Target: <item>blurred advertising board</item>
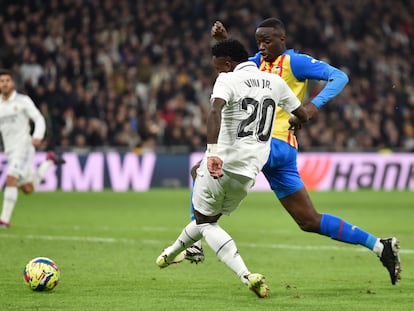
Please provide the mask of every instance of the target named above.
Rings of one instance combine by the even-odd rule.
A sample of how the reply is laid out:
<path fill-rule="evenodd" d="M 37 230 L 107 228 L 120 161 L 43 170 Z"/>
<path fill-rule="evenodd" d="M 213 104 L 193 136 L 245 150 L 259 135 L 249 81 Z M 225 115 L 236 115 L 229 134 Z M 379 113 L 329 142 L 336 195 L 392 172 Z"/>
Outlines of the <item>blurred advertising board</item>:
<path fill-rule="evenodd" d="M 62 154 L 67 163 L 59 167 L 54 167 L 48 171 L 42 183 L 37 186 L 37 191 L 53 191 L 59 189 L 63 191 L 101 191 L 105 189 L 121 192 L 126 191 L 146 191 L 152 188 L 176 188 L 191 187 L 190 167 L 202 158 L 203 154 L 199 153 L 176 155 L 148 153 L 140 156 L 134 153 L 102 152 L 92 152 L 82 156 L 72 152 L 67 152 Z M 354 191 L 360 189 L 414 191 L 414 154 L 408 153 L 392 153 L 388 154 L 370 153 L 299 153 L 298 160 L 298 167 L 302 178 L 308 190 L 315 191 Z M 5 155 L 0 152 L 0 186 L 4 187 L 7 171 L 7 163 Z M 269 187 L 264 176 L 260 174 L 252 191 L 268 191 Z M 34 160 L 34 167 L 40 164 L 45 158 L 46 153 L 38 152 Z"/>

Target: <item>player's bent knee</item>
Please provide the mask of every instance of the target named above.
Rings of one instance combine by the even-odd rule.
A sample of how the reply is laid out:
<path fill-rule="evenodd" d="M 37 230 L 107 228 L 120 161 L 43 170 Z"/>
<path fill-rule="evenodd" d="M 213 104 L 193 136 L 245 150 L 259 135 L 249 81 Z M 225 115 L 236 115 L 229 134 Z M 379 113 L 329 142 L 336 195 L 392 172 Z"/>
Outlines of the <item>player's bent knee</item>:
<path fill-rule="evenodd" d="M 34 191 L 34 187 L 32 183 L 27 183 L 29 184 L 25 184 L 20 187 L 21 190 L 26 194 L 30 194 Z"/>
<path fill-rule="evenodd" d="M 202 214 L 196 210 L 194 210 L 194 214 L 196 221 L 197 224 L 209 223 L 213 223 L 217 222 L 219 218 L 220 218 L 222 214 L 221 213 L 217 215 L 213 216 L 207 216 Z"/>
<path fill-rule="evenodd" d="M 6 187 L 17 187 L 18 182 L 18 178 L 10 175 L 9 174 L 6 178 Z"/>

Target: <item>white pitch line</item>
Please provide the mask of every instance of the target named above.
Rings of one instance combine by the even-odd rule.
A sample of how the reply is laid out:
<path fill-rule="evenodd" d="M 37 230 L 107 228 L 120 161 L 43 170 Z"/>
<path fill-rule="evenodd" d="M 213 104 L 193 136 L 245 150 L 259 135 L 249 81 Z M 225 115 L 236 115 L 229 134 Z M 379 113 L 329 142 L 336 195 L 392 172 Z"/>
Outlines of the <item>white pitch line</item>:
<path fill-rule="evenodd" d="M 369 251 L 367 248 L 363 247 L 362 248 L 357 246 L 353 248 L 349 244 L 345 247 L 338 246 L 316 245 L 297 245 L 275 244 L 267 244 L 245 243 L 236 243 L 245 247 L 258 248 L 268 248 L 279 249 L 296 250 L 301 251 L 305 250 L 314 251 L 325 251 L 323 250 L 332 251 L 349 251 L 362 252 Z M 399 253 L 408 254 L 414 254 L 414 249 L 401 249 Z"/>
<path fill-rule="evenodd" d="M 166 242 L 160 240 L 156 240 L 142 239 L 144 240 L 134 239 L 122 238 L 81 236 L 63 236 L 41 235 L 21 235 L 4 233 L 0 234 L 0 238 L 21 239 L 45 240 L 58 241 L 74 241 L 96 243 L 112 243 L 135 244 L 161 244 Z M 301 251 L 305 250 L 310 251 L 355 251 L 359 252 L 364 251 L 369 251 L 365 248 L 355 247 L 356 248 L 338 246 L 316 245 L 309 245 L 305 246 L 301 245 L 273 244 L 266 244 L 248 243 L 238 242 L 237 244 L 243 247 L 252 248 L 268 248 L 277 249 L 296 250 Z M 402 248 L 399 253 L 406 254 L 414 254 L 414 249 L 406 249 Z"/>
<path fill-rule="evenodd" d="M 97 237 L 93 237 L 71 236 L 63 236 L 41 235 L 27 235 L 5 234 L 0 234 L 0 239 L 1 237 L 12 238 L 41 240 L 62 241 L 77 241 L 81 242 L 104 243 L 122 243 L 129 244 L 136 243 L 138 240 L 128 239 L 107 238 Z"/>

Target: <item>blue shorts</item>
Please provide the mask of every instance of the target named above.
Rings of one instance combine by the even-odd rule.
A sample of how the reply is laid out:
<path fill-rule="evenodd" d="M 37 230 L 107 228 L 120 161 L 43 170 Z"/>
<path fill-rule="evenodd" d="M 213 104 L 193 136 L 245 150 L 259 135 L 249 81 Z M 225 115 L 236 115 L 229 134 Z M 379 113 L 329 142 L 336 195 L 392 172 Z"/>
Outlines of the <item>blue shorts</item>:
<path fill-rule="evenodd" d="M 297 149 L 288 144 L 288 143 L 278 139 L 272 138 L 271 141 L 271 149 L 268 160 L 262 169 L 264 175 L 268 181 L 271 188 L 279 200 L 294 193 L 304 187 L 304 184 L 300 177 L 297 167 Z"/>

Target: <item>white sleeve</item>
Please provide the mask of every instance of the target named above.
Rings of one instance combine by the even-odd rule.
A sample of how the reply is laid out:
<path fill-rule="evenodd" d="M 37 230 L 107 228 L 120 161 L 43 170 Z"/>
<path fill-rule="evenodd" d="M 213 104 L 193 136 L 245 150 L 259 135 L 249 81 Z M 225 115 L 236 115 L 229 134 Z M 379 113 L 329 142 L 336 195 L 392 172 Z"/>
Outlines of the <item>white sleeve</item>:
<path fill-rule="evenodd" d="M 217 78 L 215 83 L 213 87 L 213 92 L 211 96 L 211 99 L 216 98 L 220 98 L 226 101 L 227 104 L 231 99 L 232 97 L 232 89 L 229 84 L 228 81 L 227 76 L 225 73 L 221 73 Z"/>
<path fill-rule="evenodd" d="M 281 77 L 279 81 L 280 89 L 280 100 L 278 104 L 282 109 L 289 113 L 290 113 L 299 107 L 301 104 L 299 100 L 287 84 Z"/>
<path fill-rule="evenodd" d="M 43 139 L 45 135 L 46 129 L 46 123 L 44 118 L 32 100 L 28 97 L 26 97 L 26 102 L 25 104 L 26 112 L 28 116 L 34 123 L 34 131 L 32 137 L 38 139 Z"/>

